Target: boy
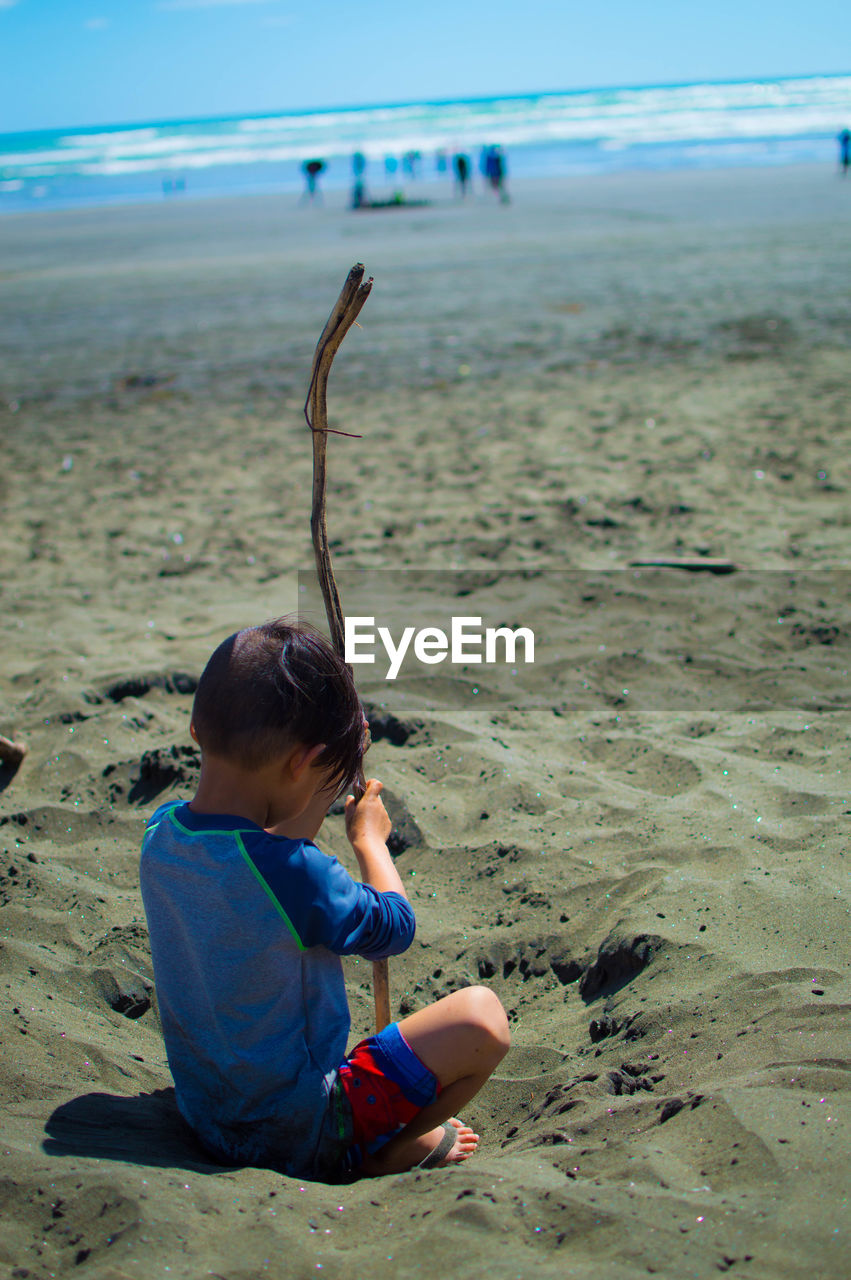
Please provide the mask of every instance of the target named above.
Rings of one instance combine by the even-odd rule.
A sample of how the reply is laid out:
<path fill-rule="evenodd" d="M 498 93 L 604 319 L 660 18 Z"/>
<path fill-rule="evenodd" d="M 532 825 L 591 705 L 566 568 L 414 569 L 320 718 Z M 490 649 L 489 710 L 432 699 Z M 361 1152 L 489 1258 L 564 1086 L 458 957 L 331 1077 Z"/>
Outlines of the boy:
<path fill-rule="evenodd" d="M 362 876 L 360 883 L 312 843 L 328 808 L 359 774 L 367 727 L 348 667 L 318 633 L 278 619 L 234 634 L 214 652 L 198 683 L 189 730 L 201 749 L 201 775 L 194 799 L 158 808 L 144 838 L 140 873 L 164 1037 L 180 1110 L 203 1144 L 223 1161 L 268 1166 L 294 1176 L 333 1180 L 356 1174 L 376 1175 L 463 1161 L 477 1149 L 478 1137 L 453 1114 L 476 1094 L 508 1050 L 509 1034 L 505 1013 L 493 992 L 479 986 L 463 989 L 387 1028 L 345 1053 L 350 1021 L 339 955 L 356 953 L 372 960 L 403 952 L 414 938 L 414 916 L 386 844 L 391 825 L 374 779 L 359 802 L 346 798 L 346 831 Z"/>

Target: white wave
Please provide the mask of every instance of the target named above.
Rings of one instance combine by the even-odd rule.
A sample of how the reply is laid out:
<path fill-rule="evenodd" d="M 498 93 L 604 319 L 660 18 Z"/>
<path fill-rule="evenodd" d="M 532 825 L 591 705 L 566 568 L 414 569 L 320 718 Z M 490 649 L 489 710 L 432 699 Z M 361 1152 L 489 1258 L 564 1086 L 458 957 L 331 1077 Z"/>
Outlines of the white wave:
<path fill-rule="evenodd" d="M 159 134 L 159 128 L 147 127 L 134 130 L 128 129 L 121 129 L 100 133 L 87 133 L 75 135 L 66 135 L 60 138 L 57 145 L 62 146 L 75 146 L 88 147 L 107 146 L 119 141 L 123 143 L 131 143 L 137 140 L 154 138 Z"/>
<path fill-rule="evenodd" d="M 105 175 L 113 176 L 147 172 L 200 170 L 206 168 L 253 163 L 299 161 L 313 157 L 316 153 L 312 148 L 276 147 L 255 148 L 248 152 L 241 148 L 221 148 L 217 150 L 148 158 L 103 160 L 97 163 L 81 166 L 79 172 L 88 176 Z"/>
<path fill-rule="evenodd" d="M 851 114 L 851 75 L 713 84 L 602 89 L 463 102 L 421 103 L 153 125 L 88 133 L 57 133 L 48 147 L 41 133 L 29 152 L 19 134 L 0 159 L 0 177 L 5 181 L 62 174 L 113 175 L 242 164 L 297 162 L 317 154 L 336 159 L 361 149 L 371 160 L 408 151 L 428 153 L 440 148 L 471 150 L 497 141 L 508 147 L 556 143 L 589 144 L 611 150 L 646 144 L 675 144 L 805 137 L 833 137 Z"/>

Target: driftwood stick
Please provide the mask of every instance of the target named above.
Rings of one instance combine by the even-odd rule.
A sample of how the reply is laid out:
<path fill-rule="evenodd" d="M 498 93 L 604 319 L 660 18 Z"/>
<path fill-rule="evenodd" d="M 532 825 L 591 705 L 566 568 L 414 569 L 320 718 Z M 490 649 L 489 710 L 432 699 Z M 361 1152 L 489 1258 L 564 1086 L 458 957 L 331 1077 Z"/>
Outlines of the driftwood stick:
<path fill-rule="evenodd" d="M 304 415 L 313 433 L 313 483 L 311 529 L 317 571 L 326 611 L 332 642 L 339 653 L 344 654 L 344 628 L 343 613 L 331 563 L 326 521 L 327 449 L 328 424 L 326 394 L 328 377 L 333 359 L 346 334 L 362 308 L 371 290 L 372 280 L 362 282 L 364 267 L 358 263 L 351 270 L 317 345 Z"/>
<path fill-rule="evenodd" d="M 688 572 L 704 572 L 716 575 L 725 575 L 735 572 L 738 567 L 734 562 L 728 560 L 697 557 L 658 557 L 660 558 L 640 559 L 630 561 L 630 566 L 640 568 L 667 568 L 676 569 Z"/>
<path fill-rule="evenodd" d="M 7 764 L 13 771 L 18 768 L 27 753 L 28 748 L 24 743 L 11 740 L 0 734 L 0 763 Z"/>
<path fill-rule="evenodd" d="M 348 434 L 328 431 L 326 395 L 328 377 L 335 354 L 366 301 L 372 286 L 372 279 L 363 280 L 364 267 L 357 263 L 350 272 L 320 337 L 314 356 L 310 385 L 305 406 L 305 416 L 313 436 L 313 478 L 311 530 L 316 566 L 332 642 L 338 653 L 345 654 L 345 622 L 331 560 L 326 523 L 327 453 L 327 434 Z M 376 1030 L 380 1030 L 390 1022 L 389 979 L 388 963 L 386 959 L 372 963 Z M 357 799 L 363 794 L 364 781 L 362 772 L 355 781 L 353 789 Z"/>

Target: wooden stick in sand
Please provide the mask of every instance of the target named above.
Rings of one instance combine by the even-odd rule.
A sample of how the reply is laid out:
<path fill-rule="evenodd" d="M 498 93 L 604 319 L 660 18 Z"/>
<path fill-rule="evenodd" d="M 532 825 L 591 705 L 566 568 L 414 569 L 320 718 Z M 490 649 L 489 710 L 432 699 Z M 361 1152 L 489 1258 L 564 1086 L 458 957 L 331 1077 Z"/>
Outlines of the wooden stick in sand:
<path fill-rule="evenodd" d="M 725 559 L 698 557 L 656 557 L 658 558 L 640 559 L 630 561 L 630 567 L 647 568 L 667 568 L 676 569 L 688 572 L 705 572 L 716 575 L 725 575 L 735 572 L 738 566 L 733 562 Z"/>
<path fill-rule="evenodd" d="M 327 447 L 328 429 L 326 395 L 328 378 L 334 357 L 349 329 L 355 321 L 371 290 L 372 278 L 364 281 L 364 266 L 357 263 L 350 271 L 318 342 L 313 361 L 311 381 L 305 406 L 305 417 L 312 432 L 313 448 L 313 479 L 311 529 L 317 571 L 333 646 L 341 656 L 345 655 L 345 631 L 344 616 L 333 571 L 328 541 L 326 521 Z M 373 962 L 373 983 L 376 1030 L 380 1032 L 390 1021 L 389 980 L 388 963 L 385 959 Z M 362 772 L 355 781 L 353 788 L 357 800 L 364 792 L 364 781 Z M 333 434 L 349 434 L 342 432 L 329 432 Z"/>

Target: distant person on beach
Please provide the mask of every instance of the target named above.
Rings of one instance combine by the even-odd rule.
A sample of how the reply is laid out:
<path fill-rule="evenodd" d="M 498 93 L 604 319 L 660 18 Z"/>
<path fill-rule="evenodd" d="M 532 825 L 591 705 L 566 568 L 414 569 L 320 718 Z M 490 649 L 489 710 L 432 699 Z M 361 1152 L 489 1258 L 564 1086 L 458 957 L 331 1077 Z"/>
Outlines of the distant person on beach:
<path fill-rule="evenodd" d="M 355 152 L 352 157 L 353 181 L 351 208 L 360 209 L 364 207 L 367 202 L 364 176 L 367 163 L 365 155 L 360 152 Z"/>
<path fill-rule="evenodd" d="M 319 177 L 326 168 L 325 162 L 320 159 L 311 159 L 303 162 L 302 169 L 305 176 L 306 188 L 304 198 L 310 202 L 314 202 L 317 198 L 321 200 L 318 184 Z"/>
<path fill-rule="evenodd" d="M 851 161 L 851 132 L 847 129 L 843 129 L 838 136 L 839 148 L 839 163 L 840 171 L 843 176 L 847 175 Z"/>
<path fill-rule="evenodd" d="M 455 175 L 457 193 L 463 198 L 467 195 L 470 177 L 470 162 L 468 157 L 461 153 L 453 155 L 453 167 Z"/>
<path fill-rule="evenodd" d="M 403 157 L 403 170 L 412 180 L 416 180 L 421 162 L 421 152 L 412 150 L 405 153 Z"/>
<path fill-rule="evenodd" d="M 507 169 L 504 153 L 499 145 L 495 145 L 488 148 L 485 163 L 485 174 L 488 182 L 503 204 L 509 203 L 509 197 L 505 185 Z"/>
<path fill-rule="evenodd" d="M 189 731 L 201 748 L 201 772 L 192 801 L 172 801 L 157 808 L 145 831 L 140 872 L 162 1028 L 179 1109 L 206 1149 L 220 1161 L 273 1168 L 287 1175 L 331 1181 L 460 1163 L 475 1153 L 479 1137 L 454 1115 L 480 1090 L 508 1050 L 507 1018 L 495 993 L 480 985 L 460 989 L 347 1049 L 350 1021 L 340 955 L 359 955 L 370 961 L 404 952 L 414 939 L 415 918 L 386 842 L 391 830 L 378 781 L 369 780 L 361 800 L 345 799 L 346 833 L 362 877 L 355 880 L 336 858 L 323 854 L 313 841 L 329 808 L 360 776 L 368 729 L 350 670 L 320 634 L 281 618 L 234 634 L 216 649 L 200 677 Z"/>

